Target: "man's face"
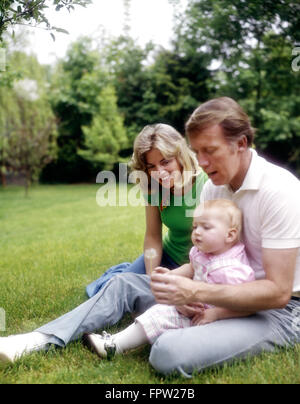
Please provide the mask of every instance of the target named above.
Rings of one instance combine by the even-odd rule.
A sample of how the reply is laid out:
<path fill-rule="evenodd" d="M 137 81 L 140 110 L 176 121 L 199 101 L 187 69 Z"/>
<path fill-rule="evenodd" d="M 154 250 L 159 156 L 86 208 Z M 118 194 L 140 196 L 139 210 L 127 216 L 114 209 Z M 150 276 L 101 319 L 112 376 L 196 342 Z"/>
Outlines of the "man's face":
<path fill-rule="evenodd" d="M 193 134 L 190 138 L 190 143 L 197 156 L 199 164 L 207 174 L 211 180 L 216 185 L 231 185 L 233 189 L 238 189 L 240 186 L 243 179 L 240 175 L 239 171 L 241 162 L 241 157 L 239 151 L 238 143 L 229 142 L 224 137 L 222 129 L 219 125 L 213 125 L 203 130 L 198 134 Z"/>

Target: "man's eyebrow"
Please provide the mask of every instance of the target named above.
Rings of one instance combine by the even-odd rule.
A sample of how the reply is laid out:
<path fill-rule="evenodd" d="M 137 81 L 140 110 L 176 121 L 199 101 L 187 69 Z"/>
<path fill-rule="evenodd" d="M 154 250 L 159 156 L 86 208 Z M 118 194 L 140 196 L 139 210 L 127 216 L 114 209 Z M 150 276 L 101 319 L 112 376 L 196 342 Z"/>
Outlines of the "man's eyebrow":
<path fill-rule="evenodd" d="M 190 150 L 191 150 L 196 153 L 198 151 L 190 145 L 189 146 Z"/>

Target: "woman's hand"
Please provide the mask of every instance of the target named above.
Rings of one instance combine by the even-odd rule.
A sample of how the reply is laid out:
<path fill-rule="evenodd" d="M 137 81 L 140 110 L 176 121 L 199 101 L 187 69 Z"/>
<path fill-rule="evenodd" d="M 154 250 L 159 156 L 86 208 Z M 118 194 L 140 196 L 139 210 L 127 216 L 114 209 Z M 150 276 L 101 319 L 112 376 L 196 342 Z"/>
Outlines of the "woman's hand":
<path fill-rule="evenodd" d="M 197 289 L 201 282 L 196 282 L 188 278 L 177 275 L 173 275 L 171 270 L 169 273 L 165 273 L 161 274 L 156 272 L 152 273 L 151 280 L 151 289 L 154 296 L 158 304 L 166 304 L 170 305 L 181 306 L 196 302 L 197 302 L 196 293 Z"/>

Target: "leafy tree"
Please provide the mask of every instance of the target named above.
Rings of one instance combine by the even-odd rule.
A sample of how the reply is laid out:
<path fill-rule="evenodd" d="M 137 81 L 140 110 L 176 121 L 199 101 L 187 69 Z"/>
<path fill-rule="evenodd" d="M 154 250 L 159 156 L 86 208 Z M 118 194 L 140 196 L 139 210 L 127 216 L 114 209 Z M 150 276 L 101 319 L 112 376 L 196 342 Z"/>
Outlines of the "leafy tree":
<path fill-rule="evenodd" d="M 26 194 L 31 183 L 38 180 L 41 171 L 51 160 L 55 158 L 56 146 L 55 132 L 56 126 L 55 119 L 50 108 L 47 104 L 42 105 L 41 101 L 32 101 L 21 96 L 16 97 L 17 106 L 14 110 L 13 116 L 7 115 L 6 129 L 5 136 L 7 138 L 5 159 L 7 166 L 15 172 L 22 173 L 25 175 L 26 183 L 25 181 Z"/>
<path fill-rule="evenodd" d="M 22 52 L 29 45 L 28 38 L 28 33 L 25 32 L 25 30 L 21 30 L 13 36 L 12 36 L 7 33 L 4 34 L 2 44 L 0 41 L 0 52 L 3 52 L 3 63 L 2 70 L 0 67 L 0 87 L 12 87 L 14 82 L 21 79 L 23 74 L 26 69 L 26 62 L 24 65 L 21 60 L 20 63 L 14 63 L 14 60 L 18 52 Z"/>
<path fill-rule="evenodd" d="M 168 123 L 174 126 L 183 133 L 184 128 L 184 124 L 192 110 L 198 106 L 199 102 L 207 100 L 209 93 L 207 84 L 211 74 L 207 68 L 209 58 L 201 53 L 193 52 L 193 53 L 178 51 L 179 44 L 174 41 L 172 50 L 160 49 L 155 56 L 155 61 L 150 70 L 151 77 L 150 84 L 153 96 L 153 100 L 155 100 L 157 105 L 156 120 L 163 121 Z M 144 98 L 143 112 L 149 108 L 148 100 Z"/>
<path fill-rule="evenodd" d="M 53 26 L 48 20 L 45 15 L 45 11 L 48 7 L 49 2 L 46 0 L 1 0 L 0 5 L 0 43 L 2 40 L 3 34 L 9 26 L 14 26 L 18 24 L 25 24 L 29 25 L 33 23 L 37 25 L 43 24 L 49 30 L 67 33 L 63 28 Z M 70 11 L 74 9 L 74 6 L 79 5 L 84 7 L 92 2 L 90 0 L 51 0 L 52 6 L 58 11 L 64 8 Z M 52 34 L 53 38 L 55 39 L 54 35 Z"/>
<path fill-rule="evenodd" d="M 42 174 L 41 181 L 60 182 L 79 182 L 88 180 L 95 174 L 92 166 L 89 162 L 78 155 L 77 151 L 84 146 L 84 135 L 81 127 L 90 125 L 94 116 L 99 112 L 99 94 L 108 81 L 107 76 L 100 64 L 100 57 L 99 53 L 93 50 L 91 40 L 87 38 L 81 38 L 71 45 L 67 53 L 66 59 L 58 66 L 56 71 L 53 76 L 51 93 L 53 109 L 58 120 L 58 156 L 57 160 L 46 167 Z"/>
<path fill-rule="evenodd" d="M 150 53 L 153 49 L 153 44 L 150 43 L 143 48 L 137 44 L 132 38 L 123 35 L 117 38 L 113 38 L 107 43 L 105 47 L 100 50 L 101 54 L 102 62 L 109 74 L 112 86 L 116 89 L 117 101 L 120 111 L 124 117 L 124 124 L 128 130 L 130 143 L 132 144 L 135 137 L 142 127 L 149 122 L 141 113 L 141 109 L 144 104 L 144 94 L 148 91 L 150 79 L 147 66 L 145 62 L 148 58 Z"/>
<path fill-rule="evenodd" d="M 117 104 L 117 100 L 114 88 L 110 86 L 106 86 L 101 92 L 99 96 L 99 110 L 98 114 L 94 116 L 91 126 L 82 127 L 85 137 L 85 150 L 79 150 L 79 155 L 95 164 L 99 168 L 112 169 L 114 164 L 121 161 L 119 154 L 122 149 L 128 147 L 128 140 L 126 135 L 126 131 L 123 125 L 123 119 L 118 111 Z"/>
<path fill-rule="evenodd" d="M 129 141 L 131 145 L 138 132 L 147 124 L 155 122 L 164 122 L 173 125 L 179 130 L 183 130 L 184 122 L 192 109 L 196 107 L 200 100 L 205 100 L 208 95 L 207 83 L 210 73 L 206 67 L 209 59 L 206 55 L 194 53 L 190 54 L 178 50 L 178 45 L 175 41 L 171 51 L 158 47 L 151 43 L 142 48 L 131 37 L 121 36 L 107 44 L 103 52 L 105 65 L 112 79 L 112 83 L 116 90 L 120 110 L 124 116 L 124 122 L 128 132 Z"/>
<path fill-rule="evenodd" d="M 1 88 L 0 93 L 0 136 L 1 166 L 10 171 L 24 174 L 26 179 L 26 194 L 32 181 L 38 180 L 39 175 L 43 167 L 51 161 L 56 156 L 56 122 L 49 103 L 46 92 L 45 81 L 40 81 L 43 71 L 34 57 L 19 53 L 14 56 L 14 64 L 21 58 L 28 71 L 32 75 L 20 81 L 15 82 L 14 88 Z"/>
<path fill-rule="evenodd" d="M 189 42 L 191 46 L 202 45 L 217 58 L 229 59 L 238 61 L 245 51 L 249 52 L 254 48 L 258 48 L 266 33 L 273 31 L 286 38 L 292 41 L 298 42 L 300 38 L 299 28 L 300 26 L 299 17 L 300 5 L 298 1 L 290 0 L 282 0 L 275 2 L 271 0 L 254 0 L 250 1 L 242 0 L 217 0 L 213 2 L 209 0 L 189 0 L 188 6 L 184 20 L 180 21 L 179 26 L 179 32 L 186 37 L 189 35 Z"/>

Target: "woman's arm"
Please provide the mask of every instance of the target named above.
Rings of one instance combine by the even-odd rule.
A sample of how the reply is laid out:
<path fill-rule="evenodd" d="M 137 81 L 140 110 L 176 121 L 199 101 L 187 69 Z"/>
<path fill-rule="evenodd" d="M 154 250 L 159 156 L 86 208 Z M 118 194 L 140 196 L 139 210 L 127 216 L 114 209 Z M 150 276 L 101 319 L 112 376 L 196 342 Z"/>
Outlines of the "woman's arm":
<path fill-rule="evenodd" d="M 146 231 L 144 241 L 144 253 L 148 249 L 155 249 L 157 254 L 156 257 L 150 260 L 145 257 L 146 274 L 150 275 L 152 270 L 161 264 L 162 255 L 163 251 L 162 240 L 162 224 L 160 214 L 157 206 L 152 206 L 148 205 L 150 206 L 146 206 Z"/>

